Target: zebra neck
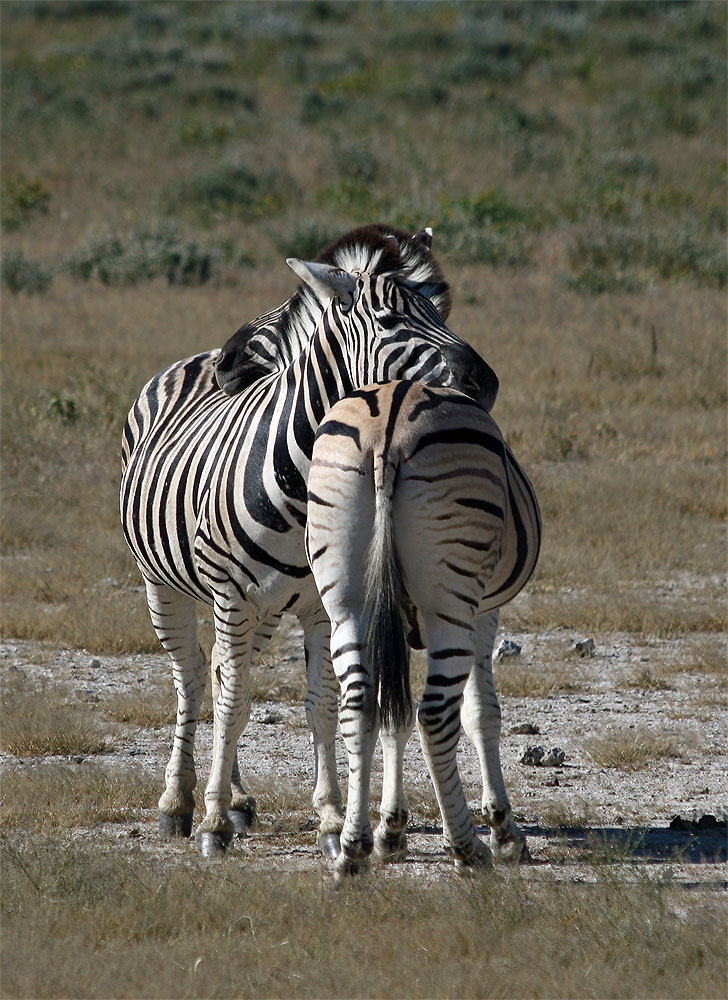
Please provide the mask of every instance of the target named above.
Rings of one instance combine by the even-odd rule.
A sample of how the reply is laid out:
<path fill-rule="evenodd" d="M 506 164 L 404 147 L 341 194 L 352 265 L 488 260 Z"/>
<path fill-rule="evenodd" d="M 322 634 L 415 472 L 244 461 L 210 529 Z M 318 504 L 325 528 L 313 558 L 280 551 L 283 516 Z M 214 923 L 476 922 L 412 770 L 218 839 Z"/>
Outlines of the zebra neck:
<path fill-rule="evenodd" d="M 308 287 L 302 285 L 294 294 L 279 310 L 276 325 L 281 332 L 283 341 L 290 347 L 290 360 L 299 357 L 311 341 L 320 323 L 327 304 L 322 302 L 317 297 Z"/>

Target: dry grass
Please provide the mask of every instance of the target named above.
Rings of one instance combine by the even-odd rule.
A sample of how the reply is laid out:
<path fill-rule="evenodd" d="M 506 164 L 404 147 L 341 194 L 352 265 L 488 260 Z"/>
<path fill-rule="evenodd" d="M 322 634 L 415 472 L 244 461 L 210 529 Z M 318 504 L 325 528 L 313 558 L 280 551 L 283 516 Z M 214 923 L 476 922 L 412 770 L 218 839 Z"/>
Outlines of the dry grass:
<path fill-rule="evenodd" d="M 23 675 L 11 676 L 4 682 L 2 696 L 3 721 L 0 730 L 0 746 L 8 752 L 18 756 L 33 756 L 97 754 L 108 750 L 110 742 L 108 734 L 104 732 L 90 706 L 75 700 L 73 694 L 62 686 L 45 684 L 37 685 Z"/>
<path fill-rule="evenodd" d="M 512 876 L 451 881 L 414 892 L 411 879 L 386 880 L 377 876 L 336 893 L 315 874 L 280 876 L 247 870 L 237 858 L 212 866 L 179 861 L 173 870 L 163 870 L 133 850 L 108 856 L 78 845 L 56 846 L 6 838 L 3 848 L 4 993 L 17 997 L 93 996 L 98 997 L 220 996 L 259 997 L 383 996 L 556 997 L 571 996 L 718 997 L 725 982 L 725 948 L 714 899 L 671 889 L 647 877 L 631 884 L 612 871 L 596 870 L 593 885 L 540 884 Z"/>
<path fill-rule="evenodd" d="M 85 761 L 79 764 L 68 765 L 47 761 L 32 767 L 18 767 L 3 775 L 0 797 L 0 823 L 4 827 L 52 835 L 57 831 L 89 826 L 96 823 L 128 821 L 139 817 L 144 809 L 153 809 L 159 794 L 158 782 L 145 772 L 131 767 L 112 767 L 92 761 Z"/>
<path fill-rule="evenodd" d="M 104 701 L 103 706 L 104 715 L 117 722 L 146 728 L 168 725 L 175 721 L 177 703 L 172 683 L 166 689 L 145 686 L 143 690 L 132 690 L 122 694 L 116 693 L 113 697 Z"/>
<path fill-rule="evenodd" d="M 645 769 L 655 762 L 668 758 L 681 758 L 694 742 L 693 736 L 683 733 L 679 734 L 642 728 L 640 729 L 612 729 L 608 734 L 592 736 L 583 742 L 582 750 L 597 766 L 628 771 L 633 771 Z"/>
<path fill-rule="evenodd" d="M 219 3 L 203 31 L 194 9 L 180 4 L 158 19 L 129 9 L 54 8 L 52 16 L 13 6 L 4 21 L 3 158 L 6 247 L 56 271 L 44 294 L 7 294 L 3 302 L 2 437 L 3 632 L 10 636 L 46 639 L 91 650 L 156 650 L 137 571 L 120 535 L 117 511 L 119 437 L 125 413 L 147 377 L 176 359 L 220 344 L 244 321 L 288 296 L 295 283 L 282 261 L 356 224 L 383 218 L 418 227 L 429 222 L 454 290 L 453 327 L 482 351 L 502 379 L 494 416 L 536 483 L 544 514 L 544 546 L 528 604 L 507 611 L 503 619 L 530 628 L 565 626 L 665 635 L 726 628 L 723 587 L 664 600 L 653 589 L 682 571 L 703 579 L 724 570 L 726 350 L 726 298 L 707 270 L 726 225 L 722 7 L 621 9 L 608 18 L 599 5 L 561 13 L 536 4 L 515 8 L 431 4 L 416 13 L 396 5 L 373 23 L 365 5 L 349 5 L 330 18 L 316 5 L 297 5 L 252 20 L 249 7 Z M 68 256 L 108 229 L 126 241 L 151 221 L 178 227 L 191 239 L 218 247 L 223 262 L 215 283 L 187 287 L 143 280 L 129 287 L 75 279 L 64 269 Z M 223 185 L 218 205 L 200 205 L 198 191 L 232 164 L 250 167 L 258 183 L 252 205 Z M 636 249 L 635 230 L 657 247 L 679 246 L 684 257 L 654 266 L 636 250 L 627 262 L 608 257 L 625 232 Z M 608 256 L 599 266 L 611 289 L 597 296 L 575 292 L 596 249 Z M 508 58 L 489 49 L 491 33 L 519 40 Z M 518 268 L 505 263 L 497 247 L 521 248 Z M 357 52 L 349 71 L 332 57 L 333 51 Z M 419 154 L 424 133 L 439 139 Z M 180 194 L 195 183 L 197 202 Z M 33 191 L 47 192 L 34 209 Z"/>
<path fill-rule="evenodd" d="M 511 658 L 500 661 L 496 660 L 494 666 L 494 676 L 496 688 L 500 696 L 520 698 L 547 698 L 555 693 L 574 692 L 580 689 L 578 668 L 567 662 L 549 662 L 533 665 Z"/>

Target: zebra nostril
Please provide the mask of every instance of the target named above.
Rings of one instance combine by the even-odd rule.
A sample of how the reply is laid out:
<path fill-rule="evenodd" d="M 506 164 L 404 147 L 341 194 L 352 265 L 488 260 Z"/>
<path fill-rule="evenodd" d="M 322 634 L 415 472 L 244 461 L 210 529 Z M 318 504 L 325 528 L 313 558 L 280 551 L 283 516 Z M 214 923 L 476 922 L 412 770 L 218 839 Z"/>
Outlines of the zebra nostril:
<path fill-rule="evenodd" d="M 227 353 L 222 349 L 221 349 L 214 363 L 214 366 L 217 371 L 228 371 L 230 367 L 232 355 L 231 353 Z"/>

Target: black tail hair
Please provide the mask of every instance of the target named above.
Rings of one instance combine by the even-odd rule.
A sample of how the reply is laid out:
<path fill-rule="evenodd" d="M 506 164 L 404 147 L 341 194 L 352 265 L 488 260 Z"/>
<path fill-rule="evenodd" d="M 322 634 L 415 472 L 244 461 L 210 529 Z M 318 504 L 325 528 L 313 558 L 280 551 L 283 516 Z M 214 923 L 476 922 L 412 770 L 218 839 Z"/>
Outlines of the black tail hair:
<path fill-rule="evenodd" d="M 373 536 L 370 543 L 366 570 L 366 612 L 367 630 L 366 637 L 369 661 L 374 685 L 379 694 L 381 717 L 383 725 L 405 726 L 410 719 L 412 708 L 410 684 L 410 653 L 407 639 L 405 603 L 406 597 L 402 570 L 394 540 L 390 490 L 386 484 L 377 484 L 375 475 L 375 515 Z"/>

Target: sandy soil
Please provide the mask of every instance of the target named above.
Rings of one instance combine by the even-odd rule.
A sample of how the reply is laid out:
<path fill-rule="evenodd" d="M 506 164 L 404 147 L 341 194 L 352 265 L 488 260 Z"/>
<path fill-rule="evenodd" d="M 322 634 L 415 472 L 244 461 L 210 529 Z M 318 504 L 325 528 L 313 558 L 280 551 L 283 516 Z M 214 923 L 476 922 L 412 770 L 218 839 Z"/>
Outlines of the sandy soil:
<path fill-rule="evenodd" d="M 530 878 L 584 880 L 593 877 L 593 847 L 618 864 L 660 866 L 661 876 L 691 887 L 727 888 L 728 738 L 724 709 L 714 677 L 668 672 L 668 685 L 653 689 L 634 686 L 634 677 L 680 661 L 690 640 L 642 642 L 617 634 L 597 639 L 593 655 L 579 658 L 572 646 L 586 637 L 560 630 L 539 635 L 506 633 L 500 636 L 521 645 L 520 655 L 499 661 L 495 675 L 503 677 L 514 663 L 536 671 L 562 672 L 565 664 L 573 674 L 574 690 L 538 698 L 500 696 L 503 710 L 502 759 L 516 820 L 526 830 L 534 863 L 521 873 Z M 272 863 L 285 869 L 326 867 L 316 849 L 316 817 L 276 813 L 266 800 L 266 791 L 277 786 L 311 788 L 312 760 L 302 704 L 286 696 L 288 686 L 299 685 L 303 664 L 300 635 L 293 624 L 281 644 L 277 663 L 256 669 L 274 672 L 277 691 L 274 701 L 256 702 L 242 742 L 241 763 L 258 798 L 260 829 L 231 848 L 247 863 Z M 98 656 L 75 650 L 50 650 L 39 643 L 6 641 L 0 644 L 0 677 L 16 672 L 67 684 L 78 699 L 98 705 L 132 689 L 152 689 L 171 682 L 164 655 Z M 426 881 L 452 875 L 453 870 L 442 849 L 441 828 L 429 805 L 435 800 L 415 735 L 407 748 L 406 773 L 414 804 L 409 833 L 410 858 L 403 865 L 390 867 L 391 878 L 414 872 Z M 599 765 L 585 752 L 590 738 L 633 731 L 636 737 L 670 735 L 676 753 L 633 772 Z M 164 766 L 171 746 L 171 724 L 152 729 L 118 725 L 112 752 L 93 759 L 111 767 L 131 765 L 149 770 L 163 787 Z M 194 852 L 194 841 L 172 846 L 157 840 L 155 811 L 147 810 L 140 821 L 77 829 L 73 837 L 97 836 L 112 844 L 131 839 L 152 853 Z M 479 822 L 479 770 L 474 751 L 463 737 L 459 760 L 469 802 Z M 527 748 L 559 748 L 565 754 L 562 766 L 533 766 L 521 762 Z M 199 727 L 197 747 L 198 773 L 203 778 L 210 761 L 212 724 L 204 721 Z M 0 753 L 1 769 L 38 767 L 38 761 Z M 345 785 L 344 745 L 338 752 L 340 780 Z M 90 758 L 60 758 L 82 768 Z M 375 785 L 381 773 L 381 759 L 375 765 Z"/>

